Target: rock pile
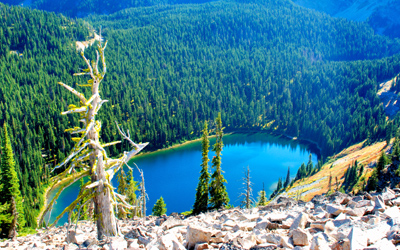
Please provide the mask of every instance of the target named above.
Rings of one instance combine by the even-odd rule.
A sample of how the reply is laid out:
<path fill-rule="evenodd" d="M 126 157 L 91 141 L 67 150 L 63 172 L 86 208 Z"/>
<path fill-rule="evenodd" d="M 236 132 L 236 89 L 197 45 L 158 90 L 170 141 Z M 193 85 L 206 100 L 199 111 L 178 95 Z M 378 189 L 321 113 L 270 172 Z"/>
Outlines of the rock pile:
<path fill-rule="evenodd" d="M 324 196 L 317 196 L 310 202 L 295 201 L 289 198 L 279 198 L 272 204 L 247 210 L 237 208 L 220 211 L 215 211 L 186 218 L 177 214 L 169 216 L 157 217 L 150 216 L 145 219 L 119 221 L 121 237 L 110 237 L 100 242 L 96 240 L 96 226 L 91 222 L 79 222 L 77 228 L 64 226 L 47 230 L 40 230 L 37 234 L 6 241 L 0 243 L 0 248 L 11 249 L 138 249 L 172 249 L 176 250 L 193 249 L 197 250 L 208 249 L 260 249 L 270 250 L 274 249 L 351 250 L 359 249 L 372 250 L 390 250 L 400 249 L 400 189 L 387 189 L 383 192 L 371 194 L 367 193 L 357 196 L 351 196 L 340 193 L 336 193 L 328 197 Z"/>

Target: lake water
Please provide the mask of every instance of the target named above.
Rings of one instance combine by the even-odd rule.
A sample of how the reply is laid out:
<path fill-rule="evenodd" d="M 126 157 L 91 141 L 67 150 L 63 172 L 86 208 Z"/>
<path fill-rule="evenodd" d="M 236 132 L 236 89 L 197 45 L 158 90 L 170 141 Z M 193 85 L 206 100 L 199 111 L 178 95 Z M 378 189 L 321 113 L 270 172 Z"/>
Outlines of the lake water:
<path fill-rule="evenodd" d="M 226 185 L 231 204 L 237 207 L 240 203 L 239 195 L 244 191 L 243 179 L 245 169 L 249 165 L 251 180 L 253 184 L 253 195 L 255 200 L 264 183 L 268 196 L 276 186 L 279 177 L 286 178 L 287 170 L 289 166 L 292 179 L 302 163 L 307 163 L 311 152 L 313 163 L 317 163 L 317 154 L 313 150 L 297 141 L 262 133 L 252 134 L 235 134 L 223 136 L 224 147 L 222 153 L 222 168 L 224 176 L 228 183 Z M 147 204 L 147 214 L 151 214 L 151 210 L 157 199 L 162 196 L 167 206 L 167 214 L 174 212 L 182 212 L 191 210 L 194 203 L 196 189 L 201 168 L 201 142 L 197 141 L 175 148 L 138 156 L 132 160 L 144 171 L 146 190 L 149 197 Z M 53 209 L 50 221 L 54 221 L 57 215 L 76 198 L 80 184 L 77 182 L 62 193 Z M 67 214 L 59 221 L 60 225 L 67 221 Z M 115 175 L 112 185 L 117 186 L 117 178 Z M 139 174 L 135 170 L 135 180 L 139 181 Z M 54 197 L 55 192 L 49 194 L 49 201 Z M 211 149 L 216 139 L 210 139 Z M 209 159 L 213 157 L 214 153 L 210 149 Z M 209 166 L 211 170 L 211 161 Z"/>

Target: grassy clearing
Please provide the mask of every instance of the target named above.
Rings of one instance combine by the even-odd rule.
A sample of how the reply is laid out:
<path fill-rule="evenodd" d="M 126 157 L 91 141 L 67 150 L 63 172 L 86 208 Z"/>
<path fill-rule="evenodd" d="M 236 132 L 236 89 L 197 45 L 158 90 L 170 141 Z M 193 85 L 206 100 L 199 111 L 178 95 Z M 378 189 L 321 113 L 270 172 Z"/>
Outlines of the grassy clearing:
<path fill-rule="evenodd" d="M 341 186 L 344 180 L 344 175 L 349 166 L 353 165 L 356 160 L 360 164 L 364 165 L 365 177 L 366 181 L 369 178 L 372 172 L 371 163 L 375 163 L 379 157 L 382 150 L 386 150 L 386 142 L 379 142 L 368 146 L 364 146 L 364 142 L 361 142 L 343 150 L 343 151 L 334 156 L 323 166 L 319 172 L 303 180 L 298 181 L 286 192 L 290 195 L 295 195 L 299 192 L 294 190 L 302 189 L 300 190 L 304 193 L 314 189 L 316 190 L 306 194 L 301 198 L 305 201 L 310 201 L 315 195 L 326 194 L 329 190 L 329 176 L 332 175 L 332 189 L 335 190 L 337 185 Z M 309 186 L 305 186 L 315 182 L 315 185 Z M 336 177 L 338 181 L 336 184 Z M 301 189 L 303 185 L 305 188 Z"/>

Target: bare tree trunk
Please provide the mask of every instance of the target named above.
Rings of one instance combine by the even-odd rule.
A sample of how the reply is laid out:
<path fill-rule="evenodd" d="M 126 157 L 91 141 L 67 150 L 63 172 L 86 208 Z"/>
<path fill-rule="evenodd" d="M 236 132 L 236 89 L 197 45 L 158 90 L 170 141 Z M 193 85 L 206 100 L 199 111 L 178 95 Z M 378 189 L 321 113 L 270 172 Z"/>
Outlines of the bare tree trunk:
<path fill-rule="evenodd" d="M 11 214 L 12 218 L 13 218 L 9 229 L 8 236 L 9 239 L 15 239 L 15 238 L 17 235 L 16 226 L 17 228 L 18 211 L 17 213 L 16 205 L 14 197 L 11 197 L 11 207 L 10 205 Z"/>
<path fill-rule="evenodd" d="M 104 166 L 103 155 L 99 148 L 93 145 L 89 146 L 93 150 L 90 156 L 89 163 L 91 171 L 91 179 L 92 183 L 99 181 L 101 182 L 96 188 L 94 199 L 94 205 L 95 217 L 97 226 L 98 238 L 100 241 L 105 236 L 117 236 L 117 227 L 113 207 L 111 203 L 111 196 L 109 188 L 103 184 L 107 183 Z M 92 93 L 93 95 L 97 95 L 93 101 L 92 106 L 89 110 L 86 124 L 89 124 L 95 120 L 95 112 L 100 100 L 98 93 L 99 82 L 95 80 L 93 84 Z M 97 131 L 94 125 L 88 134 L 88 139 L 95 141 L 97 145 L 100 145 Z"/>

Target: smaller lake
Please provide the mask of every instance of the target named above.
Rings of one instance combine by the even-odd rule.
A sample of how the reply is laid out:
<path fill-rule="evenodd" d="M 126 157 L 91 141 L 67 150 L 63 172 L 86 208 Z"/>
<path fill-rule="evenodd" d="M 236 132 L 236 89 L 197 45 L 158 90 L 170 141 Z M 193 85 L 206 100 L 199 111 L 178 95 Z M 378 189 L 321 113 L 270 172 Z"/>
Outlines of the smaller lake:
<path fill-rule="evenodd" d="M 296 174 L 298 169 L 303 162 L 307 163 L 311 153 L 313 163 L 316 164 L 318 159 L 316 153 L 297 141 L 262 133 L 251 134 L 235 134 L 223 136 L 224 147 L 222 153 L 222 170 L 227 181 L 226 185 L 231 204 L 235 206 L 241 205 L 239 196 L 244 190 L 243 180 L 245 169 L 249 165 L 254 199 L 258 198 L 258 193 L 264 185 L 268 196 L 274 190 L 279 177 L 285 180 L 289 166 L 292 179 Z M 162 196 L 167 206 L 167 214 L 174 212 L 178 213 L 191 210 L 194 203 L 195 195 L 201 168 L 201 142 L 197 141 L 174 148 L 138 156 L 132 160 L 144 171 L 146 190 L 149 197 L 147 204 L 147 214 L 151 214 L 151 210 L 157 199 Z M 51 216 L 51 221 L 54 221 L 55 217 L 76 198 L 79 188 L 79 181 L 62 192 L 53 210 Z M 211 159 L 215 154 L 210 150 L 215 142 L 214 137 L 210 141 L 210 149 L 209 158 Z M 136 181 L 140 181 L 138 171 L 134 171 L 134 177 Z M 59 221 L 60 225 L 67 221 L 67 214 Z M 113 185 L 117 187 L 117 174 L 113 180 Z M 55 196 L 55 192 L 49 194 L 49 199 Z M 208 170 L 212 171 L 210 162 Z"/>

